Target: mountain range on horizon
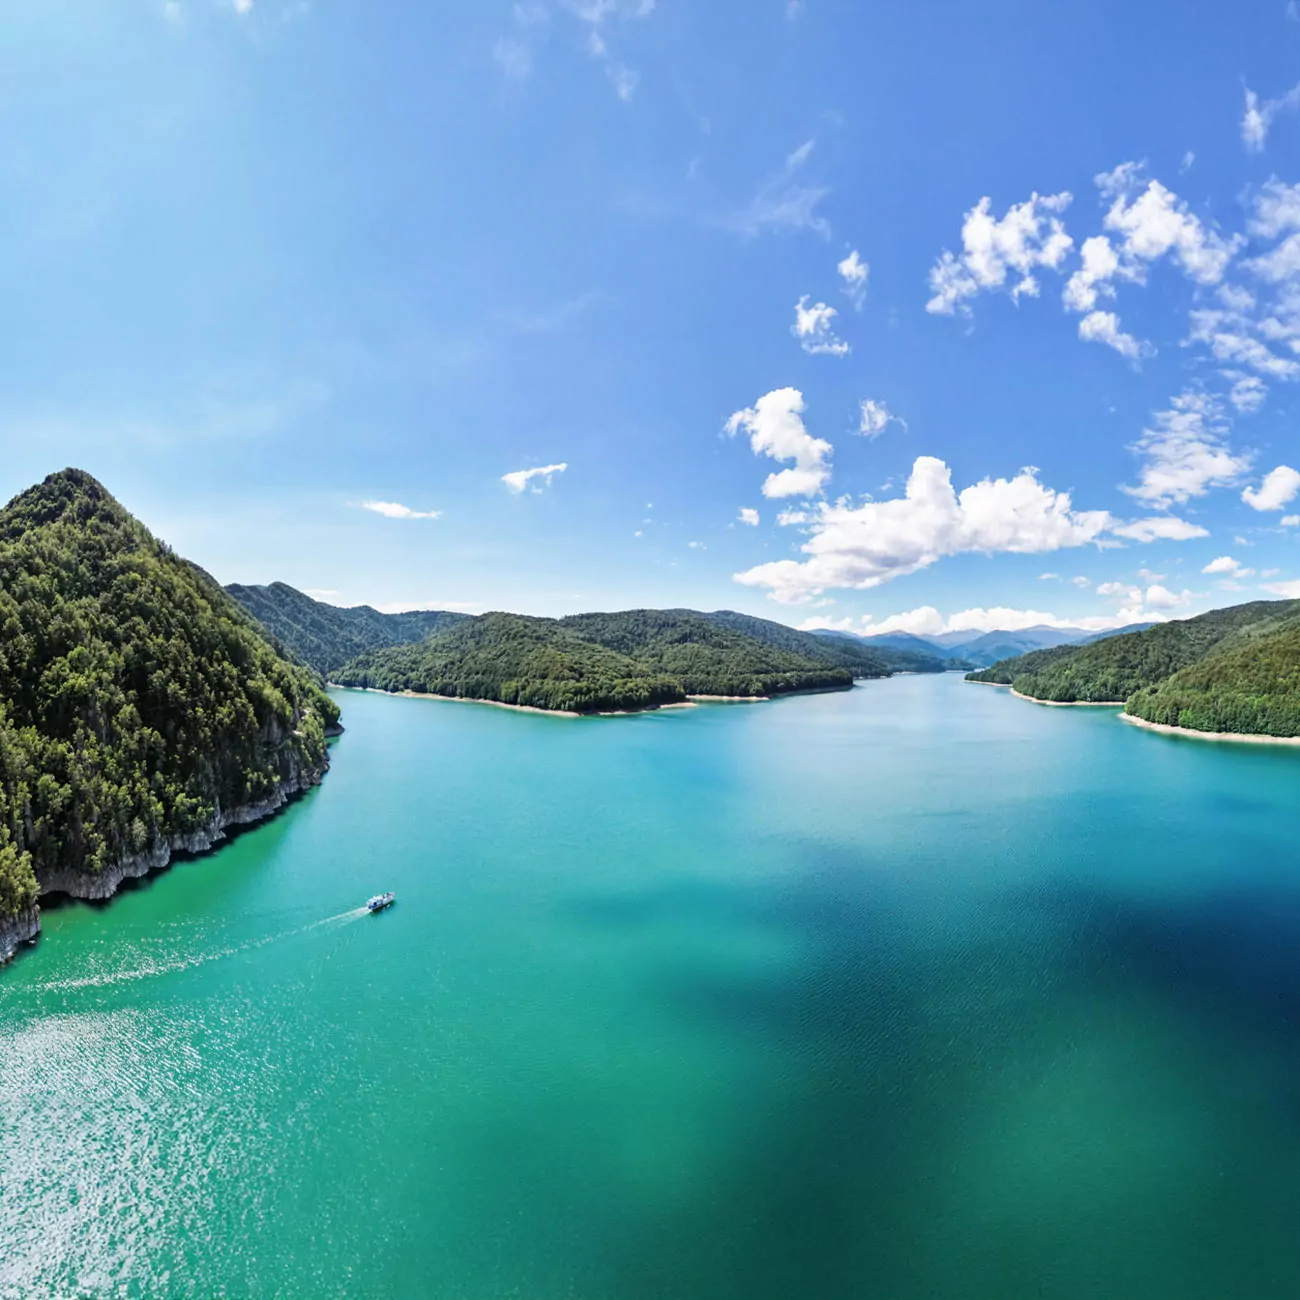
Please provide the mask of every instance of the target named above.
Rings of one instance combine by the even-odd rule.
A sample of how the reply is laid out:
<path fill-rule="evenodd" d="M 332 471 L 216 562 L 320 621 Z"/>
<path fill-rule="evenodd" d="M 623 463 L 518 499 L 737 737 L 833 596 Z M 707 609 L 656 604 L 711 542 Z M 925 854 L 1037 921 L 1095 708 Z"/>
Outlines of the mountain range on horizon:
<path fill-rule="evenodd" d="M 1116 636 L 1147 630 L 1152 623 L 1139 623 L 1099 632 L 1082 628 L 1037 626 L 1014 630 L 996 629 L 973 635 L 969 632 L 949 632 L 927 637 L 901 632 L 872 635 L 836 630 L 820 630 L 815 635 L 845 639 L 874 646 L 884 646 L 915 653 L 936 655 L 951 661 L 953 667 L 968 666 L 983 668 L 1036 651 L 1072 645 L 1084 645 Z"/>

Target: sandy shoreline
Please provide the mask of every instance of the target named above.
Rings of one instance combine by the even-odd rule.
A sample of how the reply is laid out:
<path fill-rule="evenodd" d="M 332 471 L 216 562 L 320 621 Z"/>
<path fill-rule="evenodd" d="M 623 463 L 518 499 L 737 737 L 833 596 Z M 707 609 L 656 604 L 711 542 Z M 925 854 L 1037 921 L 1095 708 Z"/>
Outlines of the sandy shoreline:
<path fill-rule="evenodd" d="M 989 685 L 1009 690 L 1010 694 L 1016 698 L 1029 702 L 1049 707 L 1085 707 L 1108 708 L 1123 708 L 1125 701 L 1102 702 L 1094 701 L 1052 701 L 1040 699 L 1020 693 L 1006 683 L 974 681 L 967 684 Z"/>
<path fill-rule="evenodd" d="M 634 709 L 616 710 L 596 710 L 586 713 L 567 710 L 556 710 L 513 704 L 500 701 L 473 697 L 461 697 L 405 690 L 396 692 L 375 688 L 346 686 L 338 683 L 326 682 L 328 689 L 361 691 L 400 698 L 425 699 L 452 703 L 485 705 L 501 709 L 571 719 L 598 716 L 628 716 L 662 710 L 693 707 L 692 699 L 713 697 L 690 697 L 686 700 Z"/>
<path fill-rule="evenodd" d="M 1210 741 L 1279 745 L 1294 747 L 1300 746 L 1300 737 L 1280 737 L 1243 733 L 1234 733 L 1206 732 L 1164 724 L 1157 724 L 1122 712 L 1119 717 L 1125 722 L 1144 729 L 1171 736 Z"/>
<path fill-rule="evenodd" d="M 1023 694 L 1011 687 L 1011 694 L 1019 699 L 1050 707 L 1085 707 L 1108 708 L 1122 708 L 1126 701 L 1055 701 L 1043 700 Z"/>

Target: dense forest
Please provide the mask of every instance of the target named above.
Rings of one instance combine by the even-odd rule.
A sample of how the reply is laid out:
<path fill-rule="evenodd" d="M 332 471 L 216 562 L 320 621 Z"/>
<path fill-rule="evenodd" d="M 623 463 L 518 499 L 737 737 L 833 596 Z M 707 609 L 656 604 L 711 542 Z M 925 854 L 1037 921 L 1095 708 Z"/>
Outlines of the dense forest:
<path fill-rule="evenodd" d="M 152 851 L 211 822 L 214 812 L 272 796 L 288 774 L 318 775 L 326 765 L 326 732 L 338 723 L 338 710 L 307 670 L 280 657 L 246 613 L 209 576 L 154 539 L 89 474 L 69 469 L 22 493 L 0 512 L 0 917 L 11 916 L 34 903 L 44 873 L 63 870 L 95 873 L 127 856 Z"/>
<path fill-rule="evenodd" d="M 419 643 L 367 652 L 334 674 L 342 684 L 491 700 L 579 712 L 645 707 L 679 701 L 690 695 L 765 696 L 800 690 L 848 688 L 856 676 L 887 676 L 890 669 L 885 659 L 850 646 L 844 650 L 780 625 L 752 619 L 764 638 L 734 629 L 740 615 L 704 615 L 688 611 L 635 610 L 612 614 L 587 614 L 554 620 L 495 613 L 468 620 Z"/>
<path fill-rule="evenodd" d="M 968 675 L 968 681 L 1004 683 L 1030 698 L 1054 702 L 1126 702 L 1128 712 L 1145 720 L 1197 730 L 1285 736 L 1300 735 L 1300 600 L 1248 603 L 1091 644 L 1038 651 Z"/>
<path fill-rule="evenodd" d="M 492 612 L 450 628 L 422 642 L 366 652 L 334 675 L 341 684 L 393 691 L 409 690 L 461 698 L 491 700 L 549 710 L 580 712 L 643 708 L 682 701 L 685 693 L 679 681 L 658 674 L 632 657 L 586 639 L 553 620 Z"/>
<path fill-rule="evenodd" d="M 229 585 L 226 589 L 260 624 L 277 645 L 327 678 L 337 669 L 368 650 L 423 640 L 431 634 L 466 620 L 466 614 L 434 610 L 384 614 L 368 606 L 343 608 L 318 601 L 284 583 L 276 582 L 266 586 Z"/>

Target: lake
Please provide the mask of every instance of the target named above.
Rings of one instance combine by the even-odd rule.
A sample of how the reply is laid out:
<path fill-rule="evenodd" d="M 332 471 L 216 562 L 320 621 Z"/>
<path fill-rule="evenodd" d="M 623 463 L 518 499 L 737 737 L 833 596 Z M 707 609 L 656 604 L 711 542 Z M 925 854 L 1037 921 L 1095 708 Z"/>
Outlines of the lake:
<path fill-rule="evenodd" d="M 445 1300 L 1021 1300 L 1290 1300 L 1300 1289 L 1300 753 L 1161 737 L 1120 724 L 1113 710 L 1040 708 L 950 675 L 863 683 L 850 692 L 578 721 L 447 702 L 339 692 L 346 726 L 324 784 L 277 819 L 98 906 L 47 908 L 43 939 L 0 973 L 0 1296 L 430 1296 Z M 370 917 L 358 905 L 380 888 L 397 891 L 396 907 Z"/>

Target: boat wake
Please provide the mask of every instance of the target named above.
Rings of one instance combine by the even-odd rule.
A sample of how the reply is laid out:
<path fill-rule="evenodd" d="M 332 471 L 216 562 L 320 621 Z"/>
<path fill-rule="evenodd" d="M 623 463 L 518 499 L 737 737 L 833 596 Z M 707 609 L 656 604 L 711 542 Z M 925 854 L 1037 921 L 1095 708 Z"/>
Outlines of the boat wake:
<path fill-rule="evenodd" d="M 33 992 L 64 991 L 102 987 L 178 973 L 257 950 L 295 936 L 323 929 L 328 932 L 337 930 L 368 915 L 367 907 L 360 906 L 320 920 L 212 951 L 173 959 L 152 960 L 146 959 L 128 969 L 119 969 L 64 979 L 57 979 L 27 986 Z"/>

